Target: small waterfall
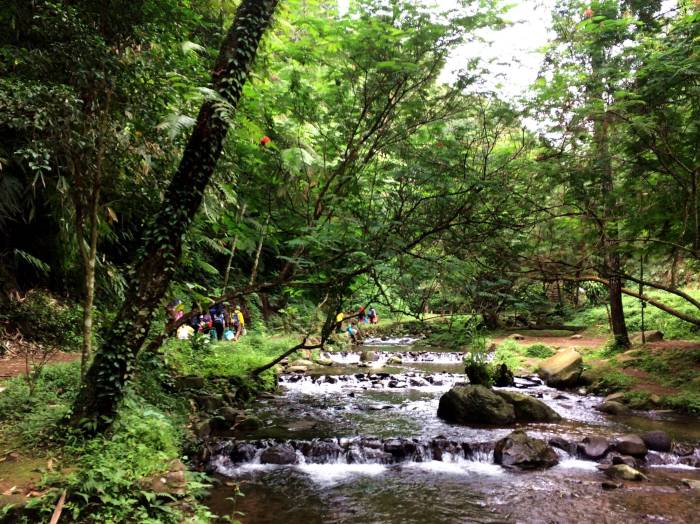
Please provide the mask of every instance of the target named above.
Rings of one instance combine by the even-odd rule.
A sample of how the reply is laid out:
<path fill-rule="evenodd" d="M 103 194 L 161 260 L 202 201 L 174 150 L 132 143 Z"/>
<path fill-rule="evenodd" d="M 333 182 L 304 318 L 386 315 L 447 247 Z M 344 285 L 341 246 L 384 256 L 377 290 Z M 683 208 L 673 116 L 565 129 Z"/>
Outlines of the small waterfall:
<path fill-rule="evenodd" d="M 342 389 L 394 389 L 417 388 L 438 388 L 443 389 L 465 381 L 464 375 L 445 373 L 422 373 L 412 372 L 400 374 L 392 374 L 380 372 L 374 373 L 358 373 L 350 375 L 329 375 L 313 376 L 298 374 L 280 375 L 279 384 L 289 390 L 303 391 L 307 393 L 329 391 L 336 391 Z"/>
<path fill-rule="evenodd" d="M 242 466 L 332 464 L 379 464 L 383 465 L 430 462 L 437 461 L 451 463 L 476 462 L 492 464 L 494 444 L 489 442 L 475 443 L 461 442 L 440 437 L 429 439 L 355 437 L 355 438 L 331 438 L 307 440 L 284 440 L 266 439 L 254 441 L 227 441 L 221 444 L 215 452 L 211 465 L 218 473 L 231 474 Z"/>
<path fill-rule="evenodd" d="M 416 351 L 402 352 L 398 352 L 376 351 L 377 362 L 385 363 L 391 358 L 401 361 L 402 364 L 419 363 L 448 364 L 458 364 L 462 362 L 465 354 L 461 352 L 420 352 Z M 361 359 L 361 352 L 322 352 L 321 356 L 330 360 L 334 363 L 346 365 L 360 363 Z"/>
<path fill-rule="evenodd" d="M 364 340 L 364 345 L 371 346 L 404 346 L 411 345 L 420 340 L 420 338 L 407 336 L 402 337 L 391 338 L 381 337 L 371 337 Z"/>
<path fill-rule="evenodd" d="M 673 467 L 681 469 L 691 469 L 700 468 L 700 448 L 696 448 L 692 450 L 674 450 L 674 452 L 661 452 L 651 451 L 647 454 L 646 459 L 647 464 L 652 467 Z"/>

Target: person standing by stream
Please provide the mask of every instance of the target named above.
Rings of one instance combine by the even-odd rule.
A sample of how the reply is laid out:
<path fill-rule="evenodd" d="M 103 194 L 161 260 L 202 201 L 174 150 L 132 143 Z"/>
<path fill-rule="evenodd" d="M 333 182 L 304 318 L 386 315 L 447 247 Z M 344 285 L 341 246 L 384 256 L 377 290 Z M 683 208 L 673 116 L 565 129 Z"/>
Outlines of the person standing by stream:
<path fill-rule="evenodd" d="M 223 340 L 226 323 L 226 313 L 222 304 L 218 304 L 214 309 L 212 316 L 213 327 L 216 333 L 216 337 L 218 341 Z"/>
<path fill-rule="evenodd" d="M 336 318 L 336 324 L 335 329 L 336 327 L 336 333 L 341 333 L 342 331 L 342 323 L 344 319 L 344 313 L 341 311 L 337 313 Z"/>
<path fill-rule="evenodd" d="M 245 321 L 244 316 L 241 310 L 240 306 L 236 306 L 235 309 L 234 314 L 237 318 L 239 325 L 237 332 L 236 340 L 238 340 L 241 336 L 246 334 Z"/>

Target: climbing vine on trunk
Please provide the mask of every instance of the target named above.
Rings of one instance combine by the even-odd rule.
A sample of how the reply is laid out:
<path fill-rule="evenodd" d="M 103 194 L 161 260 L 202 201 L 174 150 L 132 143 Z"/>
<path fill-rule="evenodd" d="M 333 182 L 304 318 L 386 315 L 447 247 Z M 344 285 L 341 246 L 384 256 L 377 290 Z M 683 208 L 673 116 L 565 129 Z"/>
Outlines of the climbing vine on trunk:
<path fill-rule="evenodd" d="M 130 276 L 130 284 L 124 301 L 85 377 L 85 382 L 74 404 L 71 423 L 91 433 L 105 431 L 113 420 L 138 351 L 144 343 L 154 316 L 175 272 L 181 252 L 183 237 L 201 204 L 204 191 L 208 184 L 221 153 L 232 115 L 242 94 L 243 87 L 263 34 L 269 25 L 279 0 L 245 0 L 240 6 L 222 45 L 214 68 L 212 84 L 217 96 L 211 98 L 203 104 L 177 170 L 172 179 L 160 209 L 143 239 L 141 256 Z"/>

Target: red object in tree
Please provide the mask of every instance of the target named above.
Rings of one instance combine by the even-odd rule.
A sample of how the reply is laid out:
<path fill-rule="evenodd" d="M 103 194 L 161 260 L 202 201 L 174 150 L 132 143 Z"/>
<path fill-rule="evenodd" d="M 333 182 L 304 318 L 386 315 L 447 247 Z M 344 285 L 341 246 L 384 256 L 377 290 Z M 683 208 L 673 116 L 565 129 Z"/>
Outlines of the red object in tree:
<path fill-rule="evenodd" d="M 266 135 L 260 140 L 260 145 L 264 147 L 267 144 L 272 140 Z"/>
<path fill-rule="evenodd" d="M 591 18 L 593 15 L 594 14 L 592 9 L 589 6 L 584 12 L 584 17 L 587 18 Z"/>

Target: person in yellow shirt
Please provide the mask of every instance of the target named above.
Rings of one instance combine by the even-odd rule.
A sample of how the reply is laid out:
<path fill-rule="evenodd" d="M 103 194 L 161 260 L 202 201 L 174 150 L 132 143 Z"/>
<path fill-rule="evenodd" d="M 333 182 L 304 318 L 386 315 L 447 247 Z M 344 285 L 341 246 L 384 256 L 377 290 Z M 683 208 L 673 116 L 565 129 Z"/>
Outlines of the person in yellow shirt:
<path fill-rule="evenodd" d="M 344 319 L 344 314 L 341 310 L 336 316 L 336 332 L 341 334 L 342 330 L 342 323 Z"/>
<path fill-rule="evenodd" d="M 235 309 L 234 313 L 236 316 L 238 320 L 239 324 L 239 331 L 240 335 L 245 335 L 246 333 L 245 324 L 245 320 L 240 308 L 240 306 L 236 306 Z"/>

